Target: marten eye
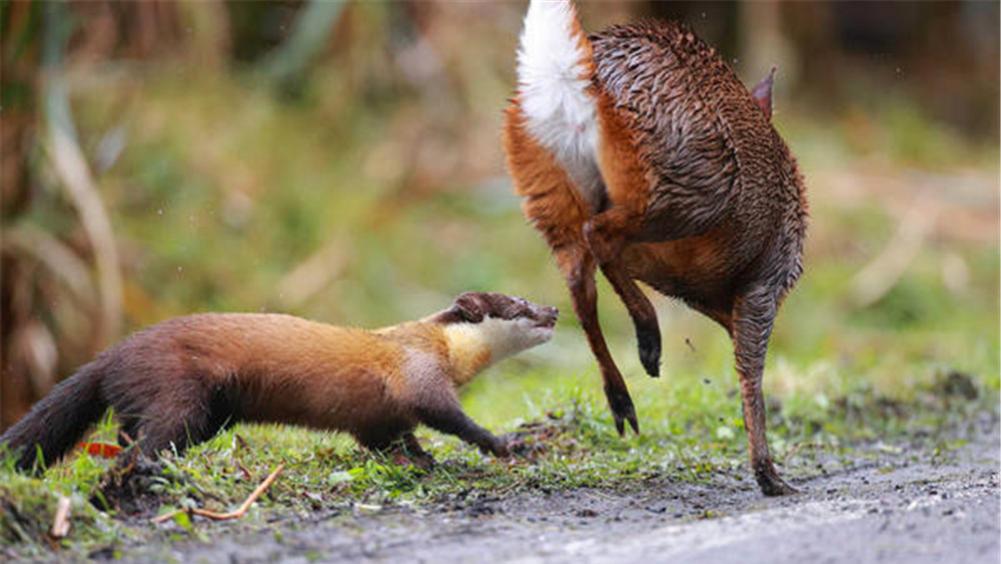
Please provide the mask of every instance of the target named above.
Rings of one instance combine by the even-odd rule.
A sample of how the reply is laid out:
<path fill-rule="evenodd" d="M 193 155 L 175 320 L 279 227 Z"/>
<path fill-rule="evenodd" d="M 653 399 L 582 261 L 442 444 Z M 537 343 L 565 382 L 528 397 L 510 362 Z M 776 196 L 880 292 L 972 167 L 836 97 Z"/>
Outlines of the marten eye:
<path fill-rule="evenodd" d="M 461 296 L 457 299 L 454 307 L 458 316 L 462 321 L 472 323 L 479 323 L 484 317 L 483 309 L 474 295 L 470 293 Z"/>

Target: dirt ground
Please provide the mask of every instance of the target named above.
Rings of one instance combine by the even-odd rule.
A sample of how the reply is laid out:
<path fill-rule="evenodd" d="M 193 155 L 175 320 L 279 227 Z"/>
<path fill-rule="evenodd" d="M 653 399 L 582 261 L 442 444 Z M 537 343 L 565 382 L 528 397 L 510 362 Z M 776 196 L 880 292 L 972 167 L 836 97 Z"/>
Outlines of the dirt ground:
<path fill-rule="evenodd" d="M 468 496 L 423 508 L 358 506 L 305 519 L 276 519 L 271 529 L 210 535 L 210 542 L 189 541 L 168 545 L 149 544 L 124 550 L 124 561 L 235 562 L 329 562 L 382 561 L 617 562 L 622 561 L 725 562 L 970 562 L 997 563 L 1001 558 L 1001 496 L 999 490 L 999 435 L 997 418 L 988 416 L 969 427 L 964 445 L 943 451 L 930 441 L 891 445 L 875 444 L 855 449 L 851 457 L 799 456 L 785 469 L 803 493 L 779 499 L 763 498 L 750 481 L 736 471 L 717 475 L 704 484 L 679 483 L 656 479 L 615 491 L 588 489 L 565 492 L 534 492 L 496 497 Z"/>

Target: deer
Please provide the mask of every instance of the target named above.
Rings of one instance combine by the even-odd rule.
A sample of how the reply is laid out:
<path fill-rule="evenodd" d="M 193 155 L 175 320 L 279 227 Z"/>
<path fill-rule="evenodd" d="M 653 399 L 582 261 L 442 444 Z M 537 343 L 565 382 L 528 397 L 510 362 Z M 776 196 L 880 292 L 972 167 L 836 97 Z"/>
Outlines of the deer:
<path fill-rule="evenodd" d="M 641 365 L 652 378 L 660 374 L 661 335 L 654 306 L 637 281 L 665 296 L 675 298 L 724 327 L 732 340 L 751 467 L 762 493 L 771 496 L 797 492 L 776 471 L 766 438 L 766 410 L 762 386 L 766 354 L 777 311 L 804 271 L 802 259 L 808 212 L 804 181 L 790 150 L 771 123 L 774 70 L 749 92 L 720 54 L 684 24 L 668 21 L 647 21 L 615 26 L 586 35 L 572 1 L 530 1 L 517 55 L 517 89 L 505 111 L 502 138 L 507 167 L 526 218 L 544 238 L 568 287 L 573 307 L 600 370 L 605 394 L 618 434 L 624 437 L 626 421 L 637 434 L 640 429 L 628 388 L 610 353 L 598 319 L 595 273 L 600 270 L 624 305 L 634 325 Z"/>

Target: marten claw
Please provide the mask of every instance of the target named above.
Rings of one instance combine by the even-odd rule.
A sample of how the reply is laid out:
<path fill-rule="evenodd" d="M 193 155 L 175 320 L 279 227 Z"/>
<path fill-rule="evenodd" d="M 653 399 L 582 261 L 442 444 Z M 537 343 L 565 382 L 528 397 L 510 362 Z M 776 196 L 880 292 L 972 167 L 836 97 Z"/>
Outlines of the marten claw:
<path fill-rule="evenodd" d="M 508 441 L 501 437 L 494 437 L 487 449 L 485 449 L 487 453 L 499 458 L 507 458 L 511 456 L 511 454 Z"/>

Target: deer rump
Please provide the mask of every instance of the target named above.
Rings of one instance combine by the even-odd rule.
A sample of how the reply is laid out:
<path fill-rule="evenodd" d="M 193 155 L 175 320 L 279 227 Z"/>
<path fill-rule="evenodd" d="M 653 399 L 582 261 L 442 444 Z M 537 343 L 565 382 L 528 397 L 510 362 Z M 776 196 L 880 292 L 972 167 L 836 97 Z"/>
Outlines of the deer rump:
<path fill-rule="evenodd" d="M 733 338 L 752 461 L 760 485 L 767 494 L 792 491 L 775 472 L 766 446 L 761 378 L 768 339 L 777 308 L 802 271 L 801 259 L 806 213 L 802 182 L 791 154 L 770 123 L 772 73 L 749 93 L 714 49 L 683 26 L 666 21 L 619 26 L 585 37 L 570 2 L 531 2 L 518 56 L 519 90 L 507 111 L 504 138 L 510 170 L 526 216 L 546 239 L 567 282 L 575 309 L 601 370 L 606 395 L 620 435 L 627 421 L 638 433 L 635 411 L 624 381 L 607 348 L 597 317 L 594 275 L 599 267 L 630 313 L 636 329 L 641 363 L 651 376 L 659 375 L 661 340 L 655 309 L 634 281 L 641 280 L 663 294 L 677 298 L 721 324 Z"/>

